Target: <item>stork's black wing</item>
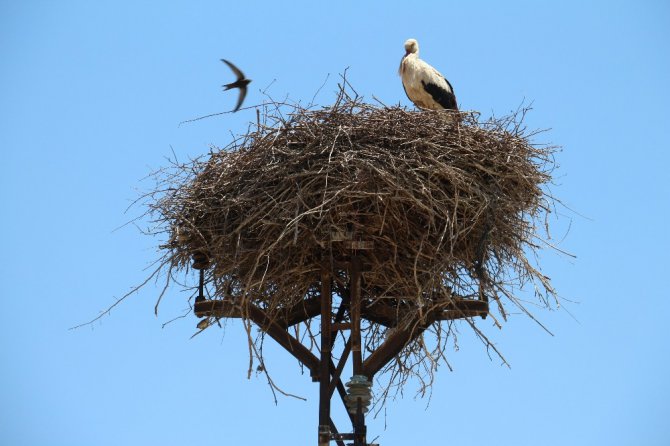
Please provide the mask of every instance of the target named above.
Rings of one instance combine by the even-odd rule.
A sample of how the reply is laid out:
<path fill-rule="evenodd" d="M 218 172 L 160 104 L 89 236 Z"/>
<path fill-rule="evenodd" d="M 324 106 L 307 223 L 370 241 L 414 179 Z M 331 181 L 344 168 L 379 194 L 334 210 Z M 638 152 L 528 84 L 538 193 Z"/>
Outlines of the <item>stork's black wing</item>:
<path fill-rule="evenodd" d="M 457 102 L 450 83 L 444 78 L 451 91 L 449 91 L 433 83 L 427 83 L 422 80 L 422 84 L 425 91 L 430 94 L 433 99 L 445 109 L 454 110 L 458 110 Z"/>

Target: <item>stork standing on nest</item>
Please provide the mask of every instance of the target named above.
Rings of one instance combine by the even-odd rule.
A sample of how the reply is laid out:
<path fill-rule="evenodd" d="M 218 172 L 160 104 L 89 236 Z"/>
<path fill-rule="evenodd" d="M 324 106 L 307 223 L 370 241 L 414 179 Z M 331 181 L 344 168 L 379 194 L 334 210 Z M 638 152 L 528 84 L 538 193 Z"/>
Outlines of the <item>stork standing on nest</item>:
<path fill-rule="evenodd" d="M 405 56 L 402 58 L 399 71 L 404 89 L 409 99 L 420 109 L 435 110 L 458 110 L 456 99 L 453 88 L 447 79 L 438 71 L 433 67 L 419 58 L 419 46 L 417 40 L 413 39 L 408 39 L 404 45 L 406 52 Z"/>

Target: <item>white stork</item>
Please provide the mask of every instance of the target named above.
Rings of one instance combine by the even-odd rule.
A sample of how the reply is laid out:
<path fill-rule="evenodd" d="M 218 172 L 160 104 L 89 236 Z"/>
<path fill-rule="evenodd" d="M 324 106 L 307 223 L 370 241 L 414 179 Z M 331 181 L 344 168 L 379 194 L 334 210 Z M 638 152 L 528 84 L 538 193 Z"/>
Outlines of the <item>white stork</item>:
<path fill-rule="evenodd" d="M 404 45 L 406 52 L 405 56 L 402 58 L 399 71 L 404 89 L 409 99 L 420 109 L 437 110 L 458 110 L 456 99 L 453 88 L 447 79 L 433 67 L 419 58 L 419 46 L 417 40 L 413 39 L 408 39 Z"/>

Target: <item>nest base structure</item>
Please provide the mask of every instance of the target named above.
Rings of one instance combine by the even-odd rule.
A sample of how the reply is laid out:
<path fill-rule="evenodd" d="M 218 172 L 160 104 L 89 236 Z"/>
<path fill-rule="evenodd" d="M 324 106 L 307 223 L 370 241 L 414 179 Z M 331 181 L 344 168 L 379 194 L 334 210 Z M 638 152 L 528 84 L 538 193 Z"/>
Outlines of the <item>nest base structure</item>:
<path fill-rule="evenodd" d="M 365 410 L 362 400 L 358 399 L 354 410 L 347 411 L 353 428 L 351 433 L 340 433 L 331 417 L 331 400 L 336 389 L 343 404 L 347 407 L 348 394 L 342 379 L 342 374 L 347 362 L 351 358 L 353 376 L 363 376 L 371 383 L 375 374 L 399 354 L 402 349 L 418 337 L 435 322 L 480 316 L 485 319 L 489 311 L 488 301 L 461 298 L 453 295 L 439 297 L 423 303 L 425 311 L 420 311 L 415 304 L 405 302 L 401 305 L 392 306 L 382 300 L 371 299 L 361 294 L 361 273 L 364 268 L 354 250 L 349 261 L 338 262 L 338 267 L 346 270 L 349 281 L 346 294 L 337 309 L 333 308 L 332 281 L 335 272 L 331 270 L 331 265 L 321 265 L 320 295 L 309 298 L 281 311 L 274 311 L 272 316 L 252 302 L 232 298 L 220 300 L 197 299 L 194 308 L 195 315 L 200 318 L 248 318 L 305 366 L 309 370 L 312 381 L 319 383 L 319 411 L 318 446 L 328 446 L 332 440 L 339 446 L 345 446 L 344 441 L 353 441 L 352 446 L 370 446 L 366 438 Z M 316 356 L 295 337 L 287 329 L 317 316 L 321 316 L 320 327 L 320 356 Z M 361 344 L 361 319 L 390 328 L 392 332 L 380 346 L 363 360 Z M 339 334 L 346 340 L 336 366 L 333 355 L 334 341 Z M 411 319 L 405 318 L 406 313 L 414 315 Z M 368 246 L 360 243 L 356 247 Z"/>

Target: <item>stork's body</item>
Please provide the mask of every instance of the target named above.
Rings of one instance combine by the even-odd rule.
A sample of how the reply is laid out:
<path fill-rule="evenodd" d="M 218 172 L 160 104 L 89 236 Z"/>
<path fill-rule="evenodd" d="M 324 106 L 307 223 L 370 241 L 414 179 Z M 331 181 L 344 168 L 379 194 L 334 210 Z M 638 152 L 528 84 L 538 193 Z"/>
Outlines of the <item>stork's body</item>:
<path fill-rule="evenodd" d="M 452 86 L 446 78 L 436 69 L 419 58 L 419 49 L 418 42 L 414 39 L 410 39 L 405 42 L 405 47 L 406 53 L 401 62 L 399 71 L 405 91 L 408 97 L 418 108 L 432 110 L 440 110 L 444 109 L 453 110 L 458 110 L 456 99 Z"/>

